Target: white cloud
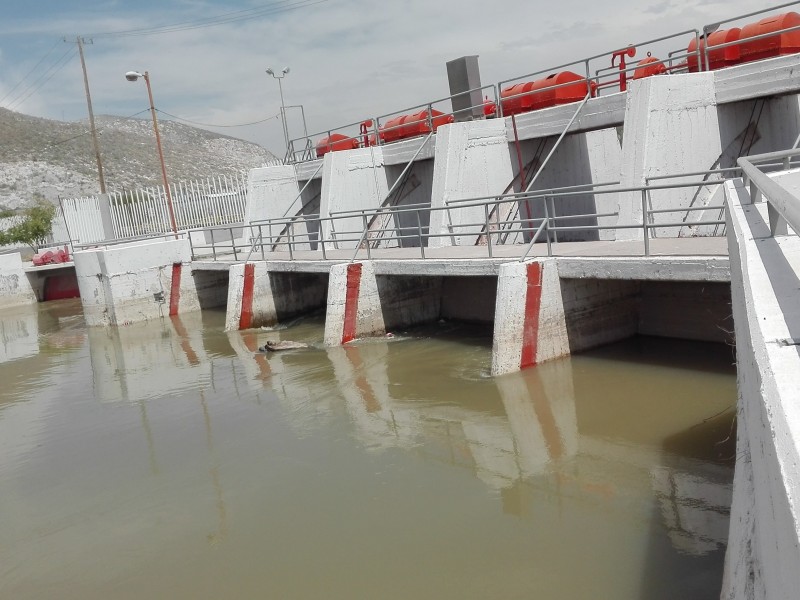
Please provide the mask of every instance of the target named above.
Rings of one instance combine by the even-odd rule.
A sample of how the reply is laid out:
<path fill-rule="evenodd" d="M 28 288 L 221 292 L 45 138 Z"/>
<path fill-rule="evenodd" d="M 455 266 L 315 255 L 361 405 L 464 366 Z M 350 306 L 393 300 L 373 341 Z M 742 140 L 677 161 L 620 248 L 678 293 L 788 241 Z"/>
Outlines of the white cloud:
<path fill-rule="evenodd" d="M 156 106 L 169 113 L 206 123 L 241 123 L 255 121 L 276 113 L 280 104 L 277 83 L 264 73 L 266 66 L 293 68 L 283 82 L 286 104 L 304 104 L 310 131 L 317 131 L 387 113 L 448 95 L 445 61 L 467 54 L 479 54 L 484 85 L 673 32 L 700 27 L 706 23 L 751 10 L 751 5 L 743 0 L 720 3 L 703 3 L 680 0 L 655 0 L 643 6 L 615 1 L 590 3 L 575 0 L 547 3 L 513 0 L 492 3 L 457 0 L 374 2 L 355 0 L 330 0 L 322 4 L 258 20 L 147 37 L 99 37 L 85 51 L 96 113 L 128 114 L 148 107 L 144 85 L 127 83 L 122 75 L 129 69 L 150 70 Z M 116 12 L 120 3 L 110 1 L 104 9 L 67 20 L 4 24 L 2 28 L 44 36 L 45 41 L 70 32 L 129 29 L 185 20 L 187 7 L 195 11 L 196 18 L 235 9 L 186 0 L 154 14 L 123 15 Z M 75 59 L 17 110 L 51 118 L 84 118 L 86 113 L 81 74 Z M 277 154 L 283 153 L 283 134 L 278 120 L 264 124 L 217 131 L 260 142 Z M 9 64 L 14 50 L 5 40 L 0 45 L 0 91 L 8 89 L 42 54 L 32 54 L 17 64 Z M 291 112 L 293 137 L 302 133 L 296 114 Z M 6 40 L 22 40 L 18 34 Z"/>

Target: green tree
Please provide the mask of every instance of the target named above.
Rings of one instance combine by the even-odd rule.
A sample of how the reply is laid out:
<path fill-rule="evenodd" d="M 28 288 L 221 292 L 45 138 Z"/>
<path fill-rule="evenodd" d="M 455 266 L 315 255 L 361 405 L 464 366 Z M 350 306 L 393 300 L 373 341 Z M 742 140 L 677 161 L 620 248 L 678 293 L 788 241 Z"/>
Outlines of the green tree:
<path fill-rule="evenodd" d="M 4 231 L 0 231 L 0 245 L 8 245 L 20 243 L 28 245 L 36 252 L 41 245 L 46 244 L 48 238 L 52 232 L 52 224 L 55 213 L 55 206 L 42 199 L 37 199 L 35 204 L 16 214 L 22 216 L 22 220 Z M 4 211 L 0 216 L 10 216 L 9 211 Z"/>

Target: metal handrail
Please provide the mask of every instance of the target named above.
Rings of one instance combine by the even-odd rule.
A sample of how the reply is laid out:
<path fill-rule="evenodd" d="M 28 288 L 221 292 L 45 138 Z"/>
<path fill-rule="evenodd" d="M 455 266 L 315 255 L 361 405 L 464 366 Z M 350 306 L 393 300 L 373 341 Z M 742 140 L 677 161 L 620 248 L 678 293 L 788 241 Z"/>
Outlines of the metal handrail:
<path fill-rule="evenodd" d="M 298 250 L 300 244 L 319 247 L 322 251 L 324 261 L 328 259 L 324 244 L 355 243 L 354 251 L 349 260 L 354 261 L 361 249 L 366 249 L 367 257 L 371 258 L 370 244 L 364 244 L 371 232 L 379 236 L 390 234 L 385 240 L 401 246 L 405 239 L 419 240 L 421 258 L 425 257 L 425 242 L 437 238 L 450 238 L 456 235 L 478 235 L 478 228 L 483 228 L 481 235 L 487 236 L 489 258 L 493 253 L 492 247 L 504 236 L 532 235 L 534 242 L 539 240 L 541 235 L 547 234 L 548 255 L 552 255 L 551 241 L 557 242 L 557 232 L 562 231 L 593 231 L 611 229 L 643 229 L 644 255 L 649 255 L 650 232 L 656 228 L 723 225 L 725 220 L 675 221 L 656 223 L 649 222 L 654 215 L 675 212 L 711 211 L 724 208 L 720 206 L 677 207 L 665 209 L 647 209 L 647 193 L 657 190 L 682 189 L 721 184 L 725 182 L 704 180 L 666 184 L 586 190 L 588 186 L 547 194 L 510 194 L 505 197 L 489 196 L 467 203 L 460 203 L 457 207 L 418 205 L 343 212 L 324 217 L 317 214 L 300 216 L 294 219 L 276 219 L 251 225 L 258 229 L 262 247 L 272 244 L 277 236 L 263 234 L 264 230 L 273 226 L 301 222 L 317 222 L 318 231 L 295 232 L 293 226 L 287 244 L 291 260 L 295 260 L 294 252 Z M 642 194 L 642 223 L 603 225 L 560 225 L 559 223 L 580 218 L 595 218 L 613 216 L 618 213 L 590 213 L 578 215 L 556 215 L 548 205 L 557 199 L 590 193 L 598 195 L 623 193 L 638 192 Z M 420 215 L 423 210 L 430 212 L 482 207 L 484 220 L 453 225 L 448 232 L 431 233 L 428 226 L 422 227 Z M 500 221 L 489 219 L 489 207 L 511 200 L 518 202 L 526 198 L 535 198 L 543 203 L 544 216 Z M 375 228 L 369 231 L 368 218 L 378 215 L 389 215 L 394 217 L 415 212 L 417 223 L 416 232 L 404 233 L 396 226 Z M 325 239 L 323 223 L 330 223 L 332 229 L 335 221 L 358 218 L 363 226 L 359 229 L 337 231 L 335 240 Z M 235 254 L 240 247 L 235 240 L 227 241 L 219 247 Z M 196 246 L 197 250 L 215 247 L 212 238 L 212 246 Z M 490 225 L 497 226 L 498 230 L 491 230 Z M 216 247 L 211 250 L 216 259 Z M 522 256 L 528 256 L 529 247 Z M 492 235 L 498 241 L 492 242 Z"/>
<path fill-rule="evenodd" d="M 751 191 L 751 202 L 757 202 L 763 197 L 779 216 L 797 233 L 800 234 L 800 200 L 778 183 L 764 173 L 755 165 L 758 163 L 794 157 L 800 155 L 800 150 L 794 149 L 790 150 L 768 153 L 739 158 L 737 164 L 742 168 L 745 187 L 750 183 Z M 774 235 L 777 229 L 777 224 L 771 220 L 771 230 Z"/>

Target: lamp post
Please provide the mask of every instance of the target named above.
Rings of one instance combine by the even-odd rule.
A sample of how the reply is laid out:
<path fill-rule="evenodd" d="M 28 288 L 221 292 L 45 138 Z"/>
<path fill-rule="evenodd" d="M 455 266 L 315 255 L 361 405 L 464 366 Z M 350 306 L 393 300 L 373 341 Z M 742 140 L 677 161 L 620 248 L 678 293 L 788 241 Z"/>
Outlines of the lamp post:
<path fill-rule="evenodd" d="M 280 96 L 281 98 L 281 115 L 287 153 L 289 149 L 289 140 L 285 109 L 284 100 L 282 92 L 282 85 L 281 81 L 290 71 L 290 67 L 284 67 L 282 70 L 280 75 L 276 74 L 272 68 L 268 67 L 265 72 L 278 80 Z"/>
<path fill-rule="evenodd" d="M 157 147 L 161 168 L 172 230 L 177 239 L 177 227 L 169 184 L 164 159 L 155 109 L 148 70 L 143 73 L 135 71 L 130 71 L 125 74 L 127 80 L 133 82 L 137 81 L 139 77 L 143 78 L 146 84 L 150 106 Z"/>

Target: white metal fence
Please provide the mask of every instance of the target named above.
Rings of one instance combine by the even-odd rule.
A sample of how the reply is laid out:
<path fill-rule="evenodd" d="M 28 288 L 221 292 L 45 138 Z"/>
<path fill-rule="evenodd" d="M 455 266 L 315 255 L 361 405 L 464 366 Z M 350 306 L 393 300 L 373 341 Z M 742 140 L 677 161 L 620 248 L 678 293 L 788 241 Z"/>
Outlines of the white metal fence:
<path fill-rule="evenodd" d="M 213 177 L 202 180 L 172 184 L 170 189 L 175 220 L 179 230 L 239 223 L 244 220 L 246 205 L 247 177 L 245 173 L 234 175 Z M 171 232 L 172 228 L 169 215 L 167 196 L 163 185 L 147 188 L 109 194 L 109 209 L 114 238 L 119 239 L 138 237 Z M 54 223 L 54 239 L 69 239 L 77 243 L 90 243 L 104 240 L 100 201 L 98 197 L 61 199 L 61 218 Z"/>

